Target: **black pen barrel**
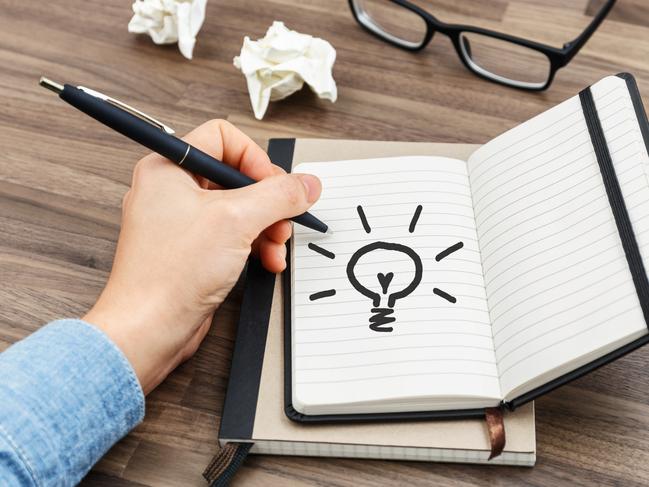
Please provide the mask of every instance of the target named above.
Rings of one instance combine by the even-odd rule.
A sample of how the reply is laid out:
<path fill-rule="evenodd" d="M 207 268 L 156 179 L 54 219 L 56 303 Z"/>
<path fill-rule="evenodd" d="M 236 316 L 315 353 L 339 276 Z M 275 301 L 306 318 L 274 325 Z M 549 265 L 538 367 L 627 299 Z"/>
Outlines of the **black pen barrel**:
<path fill-rule="evenodd" d="M 191 172 L 204 177 L 209 180 L 218 184 L 225 188 L 232 189 L 244 187 L 255 183 L 256 181 L 224 163 L 215 164 L 215 159 L 211 156 L 193 146 L 187 145 L 188 151 L 183 155 L 184 159 L 176 161 L 184 168 Z"/>
<path fill-rule="evenodd" d="M 256 182 L 251 178 L 176 137 L 165 132 L 148 122 L 108 102 L 89 94 L 74 86 L 66 84 L 59 95 L 61 99 L 105 125 L 140 144 L 178 164 L 192 173 L 199 175 L 226 188 L 232 189 L 247 186 Z M 328 226 L 308 212 L 291 219 L 295 222 L 321 232 L 327 232 Z"/>
<path fill-rule="evenodd" d="M 320 220 L 310 213 L 307 212 L 302 214 L 295 217 L 291 218 L 291 220 L 306 227 L 319 232 L 326 233 L 328 232 L 328 226 Z"/>
<path fill-rule="evenodd" d="M 101 123 L 155 152 L 160 154 L 175 162 L 180 161 L 186 152 L 188 144 L 177 138 L 164 133 L 160 129 L 132 114 L 107 102 L 89 94 L 71 85 L 65 84 L 63 91 L 59 94 L 60 98 Z"/>

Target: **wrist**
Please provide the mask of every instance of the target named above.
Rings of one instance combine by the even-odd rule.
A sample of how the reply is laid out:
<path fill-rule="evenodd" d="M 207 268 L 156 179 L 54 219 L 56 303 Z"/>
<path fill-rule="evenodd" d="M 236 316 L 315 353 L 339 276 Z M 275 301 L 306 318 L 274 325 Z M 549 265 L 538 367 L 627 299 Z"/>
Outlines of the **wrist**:
<path fill-rule="evenodd" d="M 154 388 L 172 371 L 170 366 L 173 362 L 173 352 L 165 343 L 164 334 L 160 328 L 164 326 L 158 319 L 159 310 L 146 308 L 152 308 L 150 299 L 135 305 L 115 299 L 107 288 L 97 302 L 82 319 L 100 329 L 119 348 L 131 365 L 146 396 Z"/>

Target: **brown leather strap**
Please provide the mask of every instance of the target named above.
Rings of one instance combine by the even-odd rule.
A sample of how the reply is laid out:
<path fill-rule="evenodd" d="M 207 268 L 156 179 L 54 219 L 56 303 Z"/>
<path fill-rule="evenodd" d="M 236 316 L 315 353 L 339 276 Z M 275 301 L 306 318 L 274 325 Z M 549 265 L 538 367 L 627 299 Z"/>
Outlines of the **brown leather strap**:
<path fill-rule="evenodd" d="M 230 481 L 247 455 L 253 443 L 227 443 L 213 458 L 203 473 L 203 477 L 207 480 L 210 486 L 215 487 L 219 487 L 228 485 Z"/>
<path fill-rule="evenodd" d="M 500 455 L 504 449 L 506 441 L 506 437 L 505 430 L 503 412 L 500 407 L 486 408 L 486 420 L 491 447 L 491 453 L 488 460 L 490 460 Z"/>

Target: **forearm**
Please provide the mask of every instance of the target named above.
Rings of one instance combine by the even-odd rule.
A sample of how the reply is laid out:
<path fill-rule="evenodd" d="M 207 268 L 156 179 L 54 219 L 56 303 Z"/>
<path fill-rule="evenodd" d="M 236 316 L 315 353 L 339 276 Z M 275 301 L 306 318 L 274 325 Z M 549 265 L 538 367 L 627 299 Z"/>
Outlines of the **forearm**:
<path fill-rule="evenodd" d="M 144 415 L 144 396 L 132 368 L 120 350 L 99 329 L 79 320 L 61 320 L 52 323 L 0 354 L 0 478 L 9 480 L 9 485 L 75 485 L 110 447 L 141 421 Z"/>

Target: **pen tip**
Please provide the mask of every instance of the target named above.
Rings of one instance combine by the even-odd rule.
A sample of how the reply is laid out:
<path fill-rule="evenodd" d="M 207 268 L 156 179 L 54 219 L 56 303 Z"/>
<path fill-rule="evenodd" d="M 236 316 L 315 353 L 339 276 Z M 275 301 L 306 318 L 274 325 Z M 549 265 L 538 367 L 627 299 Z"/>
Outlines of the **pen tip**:
<path fill-rule="evenodd" d="M 330 228 L 332 227 L 328 227 L 326 232 L 324 233 L 327 235 L 333 235 L 334 233 L 332 229 Z"/>
<path fill-rule="evenodd" d="M 63 85 L 62 85 L 51 80 L 45 77 L 41 77 L 39 81 L 39 85 L 48 89 L 56 93 L 61 93 L 64 89 Z"/>

